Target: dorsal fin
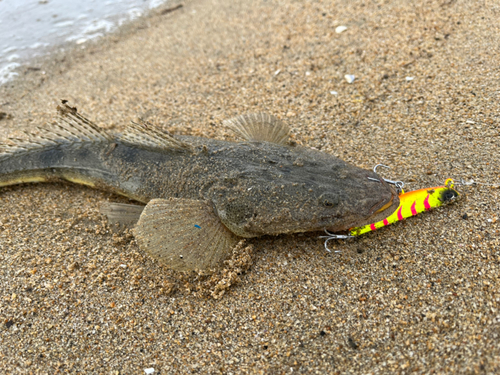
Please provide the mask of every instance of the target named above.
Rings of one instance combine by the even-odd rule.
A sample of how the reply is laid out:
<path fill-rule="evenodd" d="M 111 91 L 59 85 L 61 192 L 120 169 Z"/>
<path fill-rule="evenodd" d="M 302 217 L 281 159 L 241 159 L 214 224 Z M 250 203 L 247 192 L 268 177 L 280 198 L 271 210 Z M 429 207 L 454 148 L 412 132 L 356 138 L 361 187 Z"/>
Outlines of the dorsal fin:
<path fill-rule="evenodd" d="M 44 127 L 36 127 L 40 134 L 34 135 L 24 131 L 27 139 L 9 138 L 13 145 L 2 144 L 0 147 L 5 148 L 0 154 L 0 159 L 8 158 L 14 154 L 24 153 L 65 146 L 79 146 L 84 143 L 107 143 L 111 142 L 113 138 L 102 129 L 92 122 L 78 113 L 76 108 L 66 105 L 67 101 L 63 100 L 62 105 L 57 107 L 58 115 L 54 122 Z"/>
<path fill-rule="evenodd" d="M 230 129 L 248 141 L 265 141 L 283 145 L 286 144 L 289 138 L 289 127 L 282 121 L 271 115 L 263 113 L 258 113 L 254 114 L 249 114 L 241 115 L 231 119 L 225 120 L 222 124 Z"/>
<path fill-rule="evenodd" d="M 193 146 L 176 138 L 168 133 L 157 130 L 154 126 L 147 122 L 139 119 L 140 123 L 131 122 L 131 123 L 125 130 L 124 134 L 121 135 L 120 140 L 123 142 L 131 145 L 148 149 L 161 150 L 193 151 Z"/>
<path fill-rule="evenodd" d="M 57 110 L 59 115 L 56 126 L 83 142 L 111 142 L 114 138 L 105 131 L 105 130 L 99 127 L 94 123 L 78 113 L 76 108 L 68 105 L 66 100 L 62 100 L 62 106 L 57 106 Z M 58 136 L 60 134 L 53 133 Z"/>

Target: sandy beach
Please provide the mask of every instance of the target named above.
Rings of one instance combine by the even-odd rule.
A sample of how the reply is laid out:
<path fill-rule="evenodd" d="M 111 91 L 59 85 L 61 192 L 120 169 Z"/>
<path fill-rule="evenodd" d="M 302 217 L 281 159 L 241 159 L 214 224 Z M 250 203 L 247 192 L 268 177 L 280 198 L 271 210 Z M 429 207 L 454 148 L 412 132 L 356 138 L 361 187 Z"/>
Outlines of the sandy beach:
<path fill-rule="evenodd" d="M 191 0 L 171 3 L 98 42 L 75 47 L 71 53 L 35 61 L 21 72 L 19 79 L 0 87 L 0 141 L 50 122 L 60 99 L 66 99 L 105 130 L 120 132 L 129 121 L 141 117 L 174 134 L 236 140 L 222 125 L 222 120 L 248 112 L 268 112 L 290 124 L 295 142 L 339 157 L 366 170 L 381 162 L 392 167 L 381 171 L 383 177 L 405 181 L 407 191 L 442 185 L 447 178 L 481 183 L 455 186 L 462 196 L 455 203 L 352 240 L 329 242 L 330 248 L 341 253 L 327 253 L 318 233 L 249 239 L 253 250 L 237 265 L 209 278 L 170 271 L 141 251 L 130 233 L 110 227 L 98 209 L 104 201 L 129 202 L 121 196 L 68 183 L 34 184 L 0 188 L 0 372 L 35 374 L 77 373 L 140 374 L 153 367 L 155 374 L 194 373 L 327 374 L 500 374 L 500 187 L 500 49 L 500 6 L 491 0 L 387 1 Z M 354 75 L 354 81 L 348 84 L 345 75 Z"/>

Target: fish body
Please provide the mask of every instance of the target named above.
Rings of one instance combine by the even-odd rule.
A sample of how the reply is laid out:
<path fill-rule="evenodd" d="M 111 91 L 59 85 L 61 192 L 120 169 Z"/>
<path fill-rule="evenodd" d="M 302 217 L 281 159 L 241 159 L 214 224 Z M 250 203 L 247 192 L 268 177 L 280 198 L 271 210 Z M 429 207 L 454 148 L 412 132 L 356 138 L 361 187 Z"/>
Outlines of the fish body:
<path fill-rule="evenodd" d="M 173 268 L 183 270 L 214 268 L 230 251 L 239 238 L 323 230 L 340 231 L 383 219 L 398 207 L 399 201 L 395 190 L 372 172 L 350 165 L 335 157 L 312 149 L 286 145 L 284 139 L 288 131 L 286 125 L 267 115 L 242 116 L 230 122 L 235 131 L 247 138 L 245 142 L 232 142 L 196 137 L 175 137 L 158 131 L 147 124 L 133 124 L 122 135 L 110 135 L 82 116 L 73 108 L 64 103 L 59 109 L 59 120 L 41 135 L 28 141 L 14 140 L 16 144 L 0 154 L 0 187 L 19 183 L 65 180 L 102 189 L 126 196 L 147 205 L 145 209 L 134 210 L 141 214 L 135 231 L 140 247 Z"/>

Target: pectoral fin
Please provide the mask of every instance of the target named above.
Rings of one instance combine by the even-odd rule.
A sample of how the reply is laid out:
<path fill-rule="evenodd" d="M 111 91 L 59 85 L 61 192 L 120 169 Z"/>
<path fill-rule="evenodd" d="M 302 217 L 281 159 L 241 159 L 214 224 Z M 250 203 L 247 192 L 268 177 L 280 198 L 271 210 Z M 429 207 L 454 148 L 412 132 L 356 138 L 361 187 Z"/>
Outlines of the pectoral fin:
<path fill-rule="evenodd" d="M 226 228 L 215 213 L 212 206 L 209 202 L 196 200 L 170 198 L 172 199 L 155 199 L 149 202 L 145 208 L 134 231 L 136 239 L 140 248 L 172 269 L 179 271 L 188 271 L 195 270 L 208 272 L 219 267 L 222 261 L 230 255 L 233 248 L 240 239 Z"/>
<path fill-rule="evenodd" d="M 128 226 L 133 226 L 138 222 L 142 212 L 145 206 L 135 205 L 130 204 L 116 203 L 106 202 L 100 207 L 100 212 L 108 217 L 108 221 L 112 224 L 119 223 Z"/>
<path fill-rule="evenodd" d="M 223 122 L 224 125 L 248 141 L 265 141 L 285 145 L 289 138 L 289 126 L 282 122 L 282 121 L 271 115 L 262 113 L 258 113 L 254 114 L 241 115 Z"/>

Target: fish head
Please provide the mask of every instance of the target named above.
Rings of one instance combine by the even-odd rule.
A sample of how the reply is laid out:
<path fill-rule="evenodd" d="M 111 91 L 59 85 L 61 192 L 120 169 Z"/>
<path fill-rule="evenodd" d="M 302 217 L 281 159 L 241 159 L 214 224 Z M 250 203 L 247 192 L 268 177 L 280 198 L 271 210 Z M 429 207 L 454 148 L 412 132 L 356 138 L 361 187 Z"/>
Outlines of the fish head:
<path fill-rule="evenodd" d="M 266 146 L 273 151 L 265 159 L 272 159 L 273 163 L 245 163 L 246 167 L 231 176 L 232 185 L 223 187 L 214 201 L 215 207 L 222 222 L 234 233 L 243 237 L 326 230 L 337 232 L 383 220 L 395 211 L 400 204 L 396 189 L 371 171 L 353 166 L 331 155 L 310 149 L 297 148 L 286 148 L 282 146 Z"/>

